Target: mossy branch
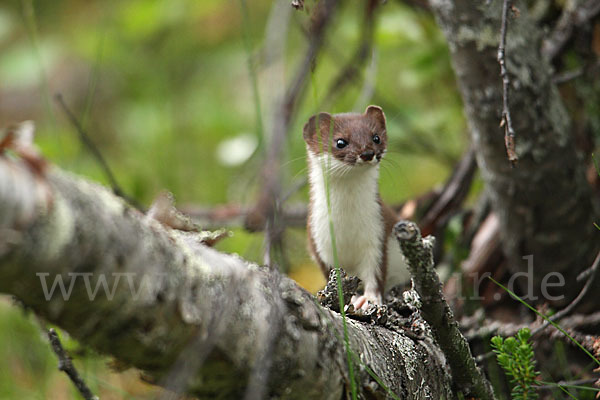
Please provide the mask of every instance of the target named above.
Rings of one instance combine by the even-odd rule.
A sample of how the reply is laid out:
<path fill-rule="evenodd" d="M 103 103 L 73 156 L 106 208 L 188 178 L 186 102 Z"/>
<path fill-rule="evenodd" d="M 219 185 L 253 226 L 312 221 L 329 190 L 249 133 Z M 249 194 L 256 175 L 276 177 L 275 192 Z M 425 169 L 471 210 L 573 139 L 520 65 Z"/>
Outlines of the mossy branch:
<path fill-rule="evenodd" d="M 415 223 L 408 221 L 399 221 L 394 228 L 394 232 L 404 255 L 407 261 L 412 278 L 414 288 L 419 295 L 421 300 L 420 312 L 424 320 L 428 323 L 437 342 L 444 353 L 449 364 L 455 385 L 466 395 L 485 400 L 490 399 L 495 399 L 491 386 L 481 371 L 476 365 L 467 341 L 461 333 L 452 311 L 443 296 L 441 283 L 434 268 L 433 249 L 435 241 L 432 235 L 422 239 L 419 229 Z"/>

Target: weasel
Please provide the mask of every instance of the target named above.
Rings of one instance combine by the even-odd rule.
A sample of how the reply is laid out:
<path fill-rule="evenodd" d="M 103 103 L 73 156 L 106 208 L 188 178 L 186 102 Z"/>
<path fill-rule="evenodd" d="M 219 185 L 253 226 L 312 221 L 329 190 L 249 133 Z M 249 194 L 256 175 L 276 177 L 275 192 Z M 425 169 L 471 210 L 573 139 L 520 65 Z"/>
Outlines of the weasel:
<path fill-rule="evenodd" d="M 327 278 L 335 263 L 329 221 L 333 222 L 333 227 L 339 265 L 348 273 L 359 277 L 364 282 L 364 295 L 353 297 L 352 303 L 356 309 L 366 309 L 369 303 L 382 304 L 384 293 L 393 286 L 407 282 L 410 278 L 406 264 L 398 244 L 392 234 L 392 228 L 397 219 L 395 214 L 380 198 L 378 186 L 379 164 L 386 151 L 387 139 L 385 115 L 380 107 L 371 105 L 363 114 L 357 113 L 334 114 L 322 113 L 312 116 L 304 126 L 303 135 L 307 147 L 310 194 L 309 210 L 307 225 L 309 250 Z M 329 208 L 326 187 L 326 180 L 328 181 Z"/>

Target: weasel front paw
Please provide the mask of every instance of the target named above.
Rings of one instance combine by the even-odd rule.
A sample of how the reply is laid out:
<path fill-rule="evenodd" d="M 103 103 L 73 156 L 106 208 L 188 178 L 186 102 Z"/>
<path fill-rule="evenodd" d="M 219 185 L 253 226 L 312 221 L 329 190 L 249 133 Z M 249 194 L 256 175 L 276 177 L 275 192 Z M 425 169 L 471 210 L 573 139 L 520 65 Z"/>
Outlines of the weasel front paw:
<path fill-rule="evenodd" d="M 370 305 L 381 305 L 382 301 L 381 296 L 374 294 L 370 294 L 366 293 L 359 296 L 353 296 L 351 300 L 351 304 L 352 304 L 355 310 L 361 309 L 366 312 Z"/>

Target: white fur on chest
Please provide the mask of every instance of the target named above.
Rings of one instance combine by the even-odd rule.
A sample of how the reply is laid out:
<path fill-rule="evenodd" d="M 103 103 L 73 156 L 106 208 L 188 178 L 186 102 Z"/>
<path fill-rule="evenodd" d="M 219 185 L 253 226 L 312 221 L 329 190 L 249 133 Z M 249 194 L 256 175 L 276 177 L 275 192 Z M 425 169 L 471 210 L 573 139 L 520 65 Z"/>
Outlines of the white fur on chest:
<path fill-rule="evenodd" d="M 326 154 L 318 156 L 308 150 L 311 209 L 309 224 L 318 256 L 330 267 L 335 267 L 334 252 L 329 222 L 332 222 L 339 265 L 349 273 L 362 279 L 367 286 L 375 285 L 382 257 L 384 234 L 384 223 L 378 197 L 378 165 L 360 165 L 350 167 Z M 328 174 L 329 188 L 330 212 L 328 212 L 327 194 L 324 174 Z"/>

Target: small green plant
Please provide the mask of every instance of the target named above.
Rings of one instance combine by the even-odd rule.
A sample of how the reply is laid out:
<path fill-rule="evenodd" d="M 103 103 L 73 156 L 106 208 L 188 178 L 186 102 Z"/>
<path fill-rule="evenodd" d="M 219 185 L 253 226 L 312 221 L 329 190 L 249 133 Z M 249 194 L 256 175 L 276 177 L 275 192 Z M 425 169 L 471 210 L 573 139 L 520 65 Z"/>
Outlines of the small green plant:
<path fill-rule="evenodd" d="M 540 374 L 535 368 L 534 352 L 530 342 L 531 333 L 528 328 L 522 328 L 515 337 L 511 337 L 504 339 L 500 336 L 496 336 L 491 339 L 491 345 L 495 354 L 496 354 L 498 363 L 510 377 L 511 383 L 515 385 L 512 390 L 512 399 L 519 400 L 524 400 L 537 399 L 538 396 L 534 387 L 537 383 L 535 378 Z"/>

